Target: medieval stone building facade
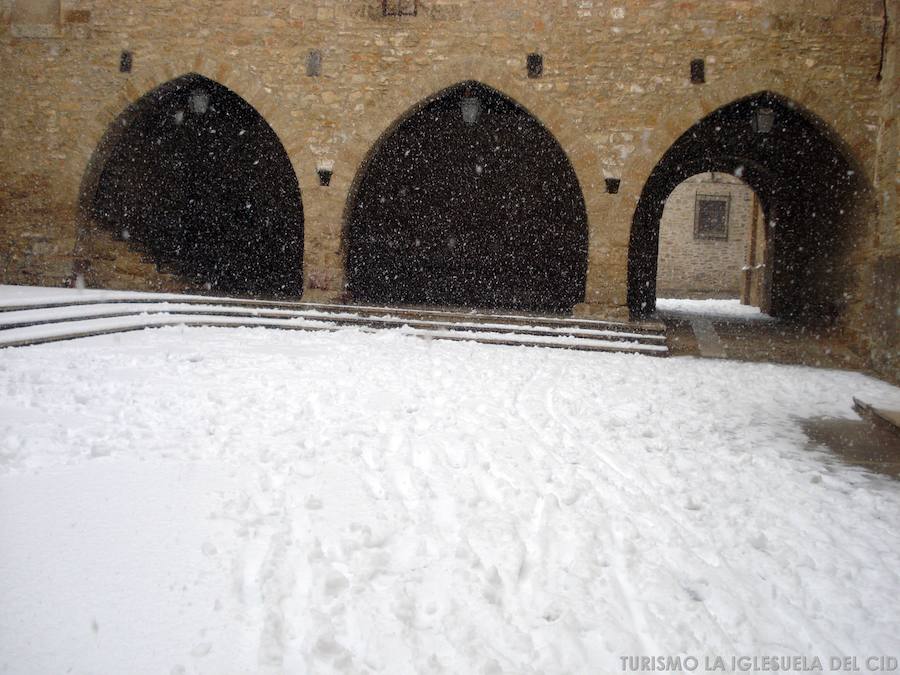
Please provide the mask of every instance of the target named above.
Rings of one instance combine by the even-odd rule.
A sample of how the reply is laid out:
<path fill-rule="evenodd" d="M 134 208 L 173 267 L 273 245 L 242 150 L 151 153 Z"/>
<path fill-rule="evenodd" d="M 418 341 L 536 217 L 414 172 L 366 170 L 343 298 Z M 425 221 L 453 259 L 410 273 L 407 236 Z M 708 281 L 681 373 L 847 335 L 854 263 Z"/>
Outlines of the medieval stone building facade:
<path fill-rule="evenodd" d="M 79 277 L 91 286 L 209 290 L 266 296 L 510 307 L 624 317 L 652 312 L 656 295 L 659 225 L 664 200 L 680 182 L 700 172 L 739 173 L 758 195 L 766 214 L 772 314 L 794 321 L 835 321 L 876 368 L 897 374 L 900 237 L 897 224 L 896 3 L 877 0 L 382 0 L 212 1 L 2 0 L 0 44 L 0 280 L 8 283 L 71 284 Z"/>

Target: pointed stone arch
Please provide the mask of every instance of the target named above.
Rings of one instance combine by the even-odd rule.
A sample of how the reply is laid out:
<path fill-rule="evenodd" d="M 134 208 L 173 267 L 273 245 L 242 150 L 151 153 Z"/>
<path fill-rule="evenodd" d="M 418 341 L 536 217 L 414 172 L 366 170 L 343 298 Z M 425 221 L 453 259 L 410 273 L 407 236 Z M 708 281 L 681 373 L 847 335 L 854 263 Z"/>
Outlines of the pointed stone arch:
<path fill-rule="evenodd" d="M 395 83 L 388 81 L 366 106 L 364 116 L 355 122 L 347 139 L 340 147 L 335 159 L 335 172 L 331 183 L 336 199 L 345 207 L 341 223 L 322 233 L 321 246 L 328 251 L 328 261 L 317 261 L 329 267 L 336 279 L 335 286 L 343 286 L 343 272 L 346 268 L 346 250 L 343 240 L 346 206 L 350 200 L 355 179 L 370 153 L 391 125 L 422 103 L 431 99 L 438 93 L 466 81 L 476 81 L 499 92 L 529 111 L 555 138 L 566 154 L 576 174 L 583 196 L 587 215 L 589 243 L 604 236 L 598 231 L 607 221 L 602 212 L 608 207 L 603 199 L 604 185 L 599 169 L 597 149 L 586 137 L 580 122 L 555 101 L 553 89 L 526 76 L 525 67 L 487 58 L 450 59 L 431 65 L 428 71 L 413 79 Z"/>
<path fill-rule="evenodd" d="M 847 141 L 828 123 L 799 102 L 771 89 L 764 89 L 709 110 L 711 98 L 694 103 L 703 114 L 674 135 L 674 122 L 665 123 L 631 170 L 634 181 L 620 207 L 625 210 L 634 199 L 628 242 L 628 306 L 633 315 L 651 314 L 655 306 L 655 283 L 659 220 L 665 199 L 674 187 L 693 173 L 712 170 L 739 173 L 761 197 L 772 226 L 779 220 L 778 230 L 771 230 L 773 256 L 767 273 L 772 278 L 772 301 L 768 311 L 787 319 L 835 318 L 841 313 L 842 295 L 853 283 L 847 270 L 838 271 L 852 244 L 865 235 L 867 221 L 876 214 L 867 167 L 860 162 L 859 137 Z M 749 123 L 757 109 L 775 109 L 778 121 L 771 137 L 754 132 Z M 654 148 L 675 135 L 669 145 L 659 154 Z M 660 155 L 651 167 L 649 157 Z M 680 112 L 675 119 L 691 113 Z"/>
<path fill-rule="evenodd" d="M 588 230 L 583 192 L 570 160 L 554 135 L 528 109 L 495 88 L 475 80 L 463 80 L 430 95 L 401 113 L 378 138 L 361 161 L 349 189 L 345 209 L 342 248 L 350 293 L 365 301 L 567 311 L 584 299 Z M 409 183 L 417 209 L 410 210 L 390 191 L 395 182 Z M 482 108 L 478 122 L 466 122 L 460 108 L 466 99 Z"/>
<path fill-rule="evenodd" d="M 192 71 L 166 80 L 138 97 L 134 83 L 127 84 L 123 97 L 130 102 L 106 127 L 86 164 L 78 192 L 78 229 L 76 241 L 76 272 L 80 263 L 87 271 L 96 258 L 129 258 L 127 248 L 113 240 L 120 235 L 137 245 L 138 259 L 182 280 L 186 287 L 253 295 L 298 296 L 302 293 L 303 212 L 296 158 L 292 160 L 279 136 L 259 110 L 238 93 L 213 78 Z M 202 110 L 192 110 L 196 92 L 205 102 Z M 165 71 L 144 79 L 145 84 L 169 74 Z M 218 77 L 230 81 L 228 69 L 219 69 Z M 137 276 L 154 276 L 146 264 Z M 136 270 L 138 263 L 125 261 L 125 269 Z M 94 250 L 99 239 L 104 252 Z"/>
<path fill-rule="evenodd" d="M 702 85 L 689 85 L 680 92 L 672 92 L 666 106 L 642 111 L 640 118 L 645 130 L 636 134 L 635 148 L 622 165 L 620 191 L 613 195 L 602 195 L 605 208 L 602 225 L 594 225 L 592 235 L 602 226 L 602 234 L 592 246 L 602 250 L 609 263 L 598 265 L 600 255 L 592 250 L 586 295 L 586 302 L 603 312 L 626 305 L 628 247 L 634 213 L 647 179 L 668 149 L 687 129 L 720 107 L 762 91 L 770 91 L 792 101 L 818 119 L 831 130 L 847 157 L 852 159 L 867 183 L 871 184 L 874 174 L 874 141 L 864 120 L 852 108 L 809 81 L 774 70 L 755 71 L 749 70 L 743 74 L 720 80 L 712 80 Z M 864 219 L 874 217 L 875 202 L 870 199 L 865 208 Z"/>

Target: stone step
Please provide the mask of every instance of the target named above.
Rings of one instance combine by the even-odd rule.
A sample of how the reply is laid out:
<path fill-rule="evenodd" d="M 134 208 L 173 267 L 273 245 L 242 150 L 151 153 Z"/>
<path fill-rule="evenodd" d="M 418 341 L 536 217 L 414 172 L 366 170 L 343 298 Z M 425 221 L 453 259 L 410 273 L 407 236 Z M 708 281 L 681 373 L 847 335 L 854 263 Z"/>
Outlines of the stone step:
<path fill-rule="evenodd" d="M 97 304 L 75 307 L 59 307 L 47 309 L 26 309 L 0 314 L 0 331 L 12 329 L 92 319 L 109 319 L 122 316 L 149 315 L 262 318 L 281 319 L 301 319 L 309 321 L 331 323 L 341 326 L 365 326 L 373 328 L 398 328 L 406 326 L 423 330 L 449 330 L 453 331 L 593 339 L 665 346 L 665 336 L 646 333 L 633 333 L 602 328 L 586 328 L 568 325 L 520 325 L 491 322 L 445 321 L 396 317 L 388 315 L 359 315 L 347 313 L 325 313 L 317 311 L 278 310 L 255 308 L 231 308 L 226 306 L 163 302 L 150 304 Z"/>
<path fill-rule="evenodd" d="M 211 296 L 140 293 L 132 297 L 119 297 L 36 302 L 25 305 L 0 305 L 0 313 L 25 309 L 36 309 L 103 304 L 114 304 L 174 302 L 181 304 L 210 304 L 268 309 L 311 310 L 326 313 L 344 313 L 349 312 L 363 316 L 390 316 L 424 320 L 457 321 L 484 323 L 499 322 L 512 325 L 576 327 L 580 328 L 614 330 L 658 336 L 665 335 L 665 324 L 653 321 L 640 321 L 626 322 L 555 315 L 439 309 L 401 306 L 375 306 L 371 305 L 262 300 L 258 299 Z"/>
<path fill-rule="evenodd" d="M 900 435 L 900 410 L 894 410 L 876 407 L 853 397 L 853 408 L 861 417 L 878 426 Z"/>
<path fill-rule="evenodd" d="M 441 313 L 442 320 L 393 315 L 391 308 L 378 308 L 380 315 L 347 312 L 348 306 L 330 306 L 331 312 L 318 309 L 290 310 L 273 308 L 272 304 L 228 306 L 217 299 L 215 304 L 179 301 L 175 302 L 85 302 L 5 307 L 0 319 L 0 346 L 18 346 L 105 333 L 164 325 L 219 326 L 255 326 L 296 330 L 335 330 L 352 327 L 364 330 L 397 329 L 414 336 L 448 340 L 470 340 L 490 344 L 521 345 L 596 351 L 629 352 L 663 356 L 668 353 L 664 335 L 611 329 L 604 323 L 595 321 L 593 329 L 584 327 L 585 320 L 540 322 L 541 317 L 515 317 L 531 323 L 502 323 L 497 316 L 482 315 L 491 321 L 473 321 L 470 314 Z"/>

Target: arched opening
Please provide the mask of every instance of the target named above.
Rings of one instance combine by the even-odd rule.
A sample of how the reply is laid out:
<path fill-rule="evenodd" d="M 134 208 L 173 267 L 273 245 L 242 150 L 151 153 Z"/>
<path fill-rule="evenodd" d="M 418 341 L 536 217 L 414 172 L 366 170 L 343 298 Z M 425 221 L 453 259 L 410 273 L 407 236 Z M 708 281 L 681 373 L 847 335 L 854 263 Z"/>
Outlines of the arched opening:
<path fill-rule="evenodd" d="M 674 188 L 690 176 L 711 171 L 738 176 L 752 188 L 764 206 L 766 221 L 765 234 L 767 245 L 766 266 L 768 313 L 779 318 L 807 321 L 828 321 L 840 314 L 849 285 L 848 266 L 841 263 L 865 225 L 863 211 L 866 189 L 863 178 L 833 133 L 825 124 L 787 99 L 771 92 L 762 92 L 719 108 L 685 132 L 668 150 L 648 178 L 633 217 L 628 262 L 628 304 L 633 315 L 646 315 L 655 311 L 660 222 L 666 200 Z"/>
<path fill-rule="evenodd" d="M 156 265 L 160 271 L 175 274 L 200 289 L 247 295 L 279 297 L 302 294 L 303 210 L 298 182 L 290 161 L 275 132 L 252 106 L 228 88 L 198 74 L 188 74 L 161 85 L 130 106 L 111 126 L 95 154 L 82 185 L 82 209 L 91 220 L 100 224 Z"/>
<path fill-rule="evenodd" d="M 347 208 L 345 236 L 348 287 L 353 299 L 366 302 L 566 312 L 583 300 L 587 262 L 587 218 L 578 178 L 561 147 L 549 131 L 524 108 L 490 87 L 471 81 L 448 88 L 409 113 L 381 137 L 357 176 Z"/>
<path fill-rule="evenodd" d="M 686 179 L 673 189 L 666 200 L 660 219 L 656 280 L 657 305 L 660 310 L 688 311 L 692 308 L 703 309 L 704 303 L 725 312 L 730 308 L 737 314 L 751 313 L 750 308 L 754 307 L 766 310 L 770 307 L 770 280 L 766 274 L 769 244 L 763 203 L 749 185 L 733 174 L 712 171 L 697 174 Z M 748 312 L 742 312 L 738 305 L 746 305 Z"/>

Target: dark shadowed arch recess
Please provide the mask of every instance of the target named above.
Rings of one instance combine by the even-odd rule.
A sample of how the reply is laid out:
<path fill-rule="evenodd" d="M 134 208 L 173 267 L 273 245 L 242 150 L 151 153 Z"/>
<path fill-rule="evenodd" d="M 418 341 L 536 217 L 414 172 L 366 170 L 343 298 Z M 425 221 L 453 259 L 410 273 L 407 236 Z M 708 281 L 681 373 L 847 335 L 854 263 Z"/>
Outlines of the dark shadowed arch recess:
<path fill-rule="evenodd" d="M 842 263 L 859 230 L 861 196 L 866 190 L 860 173 L 855 170 L 841 144 L 825 124 L 783 97 L 769 92 L 762 92 L 719 108 L 686 131 L 667 151 L 647 180 L 633 218 L 628 261 L 628 304 L 633 315 L 645 315 L 655 310 L 659 222 L 667 197 L 676 186 L 691 175 L 709 171 L 728 172 L 739 176 L 758 194 L 765 211 L 771 258 L 767 261 L 771 292 L 770 307 L 765 308 L 777 317 L 801 319 L 831 319 L 839 313 L 848 283 L 848 266 Z"/>
<path fill-rule="evenodd" d="M 91 215 L 156 263 L 161 271 L 177 274 L 199 286 L 226 292 L 268 296 L 298 295 L 302 292 L 303 212 L 299 186 L 289 159 L 276 134 L 254 108 L 232 91 L 202 76 L 190 74 L 172 81 L 147 94 L 117 120 L 116 139 L 100 175 L 96 191 L 89 205 Z"/>
<path fill-rule="evenodd" d="M 489 87 L 471 81 L 447 89 L 404 119 L 379 142 L 361 172 L 350 198 L 346 236 L 348 240 L 347 274 L 350 292 L 357 301 L 550 311 L 568 311 L 584 297 L 587 256 L 587 219 L 578 180 L 562 148 L 545 128 L 523 108 Z M 463 106 L 477 107 L 477 119 L 464 119 Z"/>

